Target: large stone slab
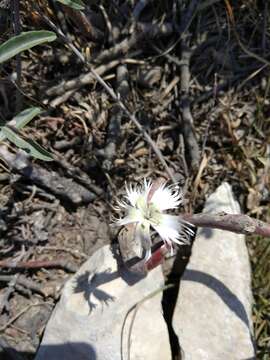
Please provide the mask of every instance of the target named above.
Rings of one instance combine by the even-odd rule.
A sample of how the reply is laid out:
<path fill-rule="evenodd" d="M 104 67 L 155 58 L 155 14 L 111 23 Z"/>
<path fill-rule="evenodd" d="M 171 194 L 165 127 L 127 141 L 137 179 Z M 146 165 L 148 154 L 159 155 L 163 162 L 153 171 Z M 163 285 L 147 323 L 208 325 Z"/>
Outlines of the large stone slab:
<path fill-rule="evenodd" d="M 251 308 L 252 301 L 250 265 L 244 236 L 220 230 L 207 229 L 205 228 L 198 231 L 193 248 L 192 255 L 181 282 L 179 294 L 173 320 L 173 325 L 185 355 L 185 360 L 242 360 L 255 359 L 252 329 Z M 223 211 L 230 213 L 240 213 L 239 204 L 234 200 L 231 188 L 227 183 L 223 183 L 208 199 L 205 206 L 204 213 L 215 213 Z"/>
<path fill-rule="evenodd" d="M 164 286 L 162 273 L 160 267 L 149 273 L 147 277 L 141 278 L 125 270 L 119 272 L 117 263 L 109 247 L 105 246 L 96 252 L 65 285 L 60 301 L 57 305 L 48 323 L 36 360 L 57 360 L 61 359 L 70 360 L 120 360 L 122 351 L 123 359 L 127 359 L 128 347 L 130 351 L 130 360 L 145 360 L 170 359 L 170 348 L 166 325 L 163 319 L 161 309 L 161 301 L 162 291 L 154 295 L 142 303 L 137 309 L 135 319 L 133 311 L 129 312 L 137 303 Z"/>

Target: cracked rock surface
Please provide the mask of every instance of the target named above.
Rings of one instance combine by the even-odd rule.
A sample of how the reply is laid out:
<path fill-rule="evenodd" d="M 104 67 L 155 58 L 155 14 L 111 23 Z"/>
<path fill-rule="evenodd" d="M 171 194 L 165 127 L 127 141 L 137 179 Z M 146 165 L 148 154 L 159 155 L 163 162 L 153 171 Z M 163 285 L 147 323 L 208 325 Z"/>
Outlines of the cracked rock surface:
<path fill-rule="evenodd" d="M 36 360 L 57 360 L 62 359 L 69 360 L 73 359 L 80 360 L 120 360 L 122 350 L 123 359 L 127 359 L 128 348 L 131 360 L 158 359 L 170 359 L 170 348 L 166 325 L 162 315 L 161 306 L 162 290 L 143 302 L 138 308 L 134 318 L 134 311 L 129 313 L 133 306 L 157 290 L 163 287 L 163 276 L 160 267 L 150 272 L 147 277 L 139 277 L 124 270 L 118 271 L 117 262 L 114 257 L 109 246 L 105 246 L 96 251 L 72 278 L 65 285 L 60 301 L 57 305 L 47 326 Z M 128 346 L 129 330 L 130 332 L 130 340 Z"/>
<path fill-rule="evenodd" d="M 251 313 L 252 300 L 251 287 L 251 277 L 249 259 L 245 241 L 245 236 L 215 229 L 199 229 L 194 243 L 190 260 L 180 284 L 180 290 L 173 317 L 173 327 L 178 336 L 186 360 L 247 360 L 255 359 Z M 209 213 L 216 213 L 224 211 L 228 213 L 240 213 L 239 203 L 234 200 L 231 188 L 228 183 L 223 183 L 206 201 L 204 212 Z"/>
<path fill-rule="evenodd" d="M 130 360 L 171 360 L 171 352 L 167 328 L 162 315 L 161 303 L 162 291 L 157 291 L 164 286 L 164 281 L 161 266 L 148 273 L 147 277 L 140 277 L 125 270 L 119 270 L 115 256 L 109 246 L 104 246 L 95 252 L 73 277 L 65 285 L 61 298 L 48 322 L 42 342 L 35 360 L 56 360 L 60 359 L 71 360 L 118 360 L 127 359 L 130 350 Z M 183 360 L 248 360 L 255 359 L 251 313 L 252 298 L 250 283 L 250 265 L 244 236 L 216 229 L 199 229 L 193 247 L 191 257 L 180 284 L 180 290 L 174 311 L 172 325 L 182 347 Z M 213 213 L 224 211 L 230 213 L 240 213 L 239 204 L 234 200 L 231 188 L 227 183 L 223 183 L 206 201 L 204 212 Z M 145 298 L 135 312 L 134 306 Z"/>

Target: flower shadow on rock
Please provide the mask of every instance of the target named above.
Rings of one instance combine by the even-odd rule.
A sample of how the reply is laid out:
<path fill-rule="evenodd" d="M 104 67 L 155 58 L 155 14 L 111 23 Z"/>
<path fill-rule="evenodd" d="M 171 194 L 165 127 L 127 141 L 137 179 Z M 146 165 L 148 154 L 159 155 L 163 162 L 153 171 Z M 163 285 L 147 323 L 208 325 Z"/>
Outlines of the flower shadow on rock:
<path fill-rule="evenodd" d="M 89 313 L 95 309 L 99 304 L 108 306 L 110 302 L 115 300 L 115 298 L 102 289 L 98 287 L 106 283 L 114 280 L 119 277 L 118 272 L 110 272 L 110 269 L 108 269 L 103 272 L 94 272 L 86 271 L 85 273 L 75 277 L 74 281 L 75 285 L 73 289 L 74 293 L 82 293 L 89 306 Z"/>

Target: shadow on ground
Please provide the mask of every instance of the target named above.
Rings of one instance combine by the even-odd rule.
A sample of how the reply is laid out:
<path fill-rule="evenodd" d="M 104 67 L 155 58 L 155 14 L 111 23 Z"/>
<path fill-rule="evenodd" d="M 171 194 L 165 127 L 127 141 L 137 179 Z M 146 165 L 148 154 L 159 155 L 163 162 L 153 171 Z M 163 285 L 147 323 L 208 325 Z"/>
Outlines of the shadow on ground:
<path fill-rule="evenodd" d="M 67 360 L 96 360 L 96 354 L 94 348 L 88 344 L 84 343 L 65 343 L 67 344 L 60 345 L 40 346 L 38 354 L 36 358 L 34 358 L 38 360 L 40 355 L 43 359 L 45 358 L 52 360 L 58 360 L 62 359 Z M 33 359 L 34 353 L 24 352 L 19 352 L 12 348 L 1 343 L 0 348 L 0 360 L 24 360 Z M 74 351 L 76 348 L 76 352 Z M 46 357 L 46 353 L 48 356 Z"/>

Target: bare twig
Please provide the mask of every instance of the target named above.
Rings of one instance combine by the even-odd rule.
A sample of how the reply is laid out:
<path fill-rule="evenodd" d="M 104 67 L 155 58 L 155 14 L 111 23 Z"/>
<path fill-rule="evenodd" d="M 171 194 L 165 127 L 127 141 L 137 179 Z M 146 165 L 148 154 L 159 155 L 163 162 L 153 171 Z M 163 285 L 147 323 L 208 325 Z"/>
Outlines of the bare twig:
<path fill-rule="evenodd" d="M 187 152 L 190 158 L 191 165 L 194 169 L 198 169 L 200 157 L 199 149 L 193 126 L 193 119 L 190 107 L 189 91 L 190 75 L 190 67 L 191 51 L 187 43 L 188 34 L 187 32 L 190 25 L 198 10 L 199 0 L 191 0 L 187 9 L 183 10 L 181 16 L 181 25 L 175 27 L 179 35 L 179 38 L 170 49 L 162 53 L 158 47 L 152 46 L 162 55 L 168 57 L 180 66 L 180 74 L 181 84 L 180 88 L 181 96 L 181 101 L 180 108 L 182 120 L 184 140 L 188 151 Z M 176 60 L 171 56 L 167 53 L 172 50 L 180 41 L 181 45 L 181 60 Z"/>
<path fill-rule="evenodd" d="M 95 79 L 98 80 L 93 74 L 93 70 L 100 76 L 117 66 L 122 60 L 113 60 L 116 58 L 126 54 L 140 40 L 147 36 L 147 39 L 155 37 L 161 34 L 164 35 L 170 34 L 173 30 L 172 24 L 163 24 L 162 26 L 145 24 L 139 24 L 140 33 L 135 33 L 129 38 L 124 40 L 115 46 L 101 53 L 96 60 L 97 63 L 107 63 L 89 70 L 91 71 L 71 80 L 63 82 L 45 91 L 47 96 L 62 95 L 66 93 L 66 91 L 70 91 L 92 83 Z M 79 59 L 89 67 L 90 65 L 85 58 L 79 51 L 70 41 L 61 30 L 56 27 L 50 20 L 45 17 L 45 19 L 50 26 L 59 34 L 72 50 L 79 58 Z M 66 101 L 67 97 L 66 96 L 62 98 Z M 54 103 L 58 103 L 54 98 Z"/>
<path fill-rule="evenodd" d="M 184 215 L 181 217 L 186 221 L 196 226 L 200 227 L 215 228 L 233 232 L 247 235 L 254 234 L 267 237 L 270 237 L 270 225 L 264 222 L 250 217 L 246 215 L 240 214 L 228 214 L 223 212 L 215 215 L 206 214 Z"/>
<path fill-rule="evenodd" d="M 109 43 L 111 43 L 115 44 L 115 32 L 113 30 L 112 24 L 110 20 L 109 16 L 105 8 L 101 3 L 99 6 L 99 7 L 103 16 L 104 20 L 106 24 L 107 30 L 109 37 Z"/>
<path fill-rule="evenodd" d="M 105 63 L 112 60 L 126 55 L 130 50 L 143 41 L 150 40 L 158 37 L 171 35 L 174 30 L 174 26 L 170 23 L 164 23 L 160 25 L 159 24 L 145 23 L 136 23 L 136 28 L 129 38 L 126 38 L 119 43 L 112 47 L 103 51 L 103 52 L 99 54 L 95 60 L 96 63 Z"/>
<path fill-rule="evenodd" d="M 232 24 L 232 28 L 237 41 L 242 50 L 249 56 L 253 58 L 254 58 L 260 62 L 269 66 L 270 66 L 270 61 L 253 52 L 246 48 L 246 47 L 242 42 L 240 38 L 236 29 L 236 24 L 232 7 L 231 6 L 229 0 L 224 0 L 227 8 L 228 14 Z"/>
<path fill-rule="evenodd" d="M 190 107 L 189 93 L 190 75 L 190 67 L 191 51 L 188 46 L 186 41 L 183 39 L 181 43 L 181 63 L 182 61 L 181 70 L 181 84 L 180 88 L 181 92 L 181 98 L 180 109 L 181 113 L 182 121 L 183 134 L 184 140 L 190 160 L 191 165 L 193 169 L 197 169 L 199 165 L 200 156 L 198 144 L 195 135 L 193 123 L 193 118 Z"/>
<path fill-rule="evenodd" d="M 53 108 L 55 108 L 65 102 L 76 92 L 76 87 L 75 89 L 69 90 L 62 94 L 63 95 L 58 96 L 49 102 L 49 105 Z M 44 104 L 46 105 L 48 101 L 47 98 L 45 101 L 44 99 Z"/>
<path fill-rule="evenodd" d="M 224 212 L 217 214 L 203 214 L 205 213 L 190 215 L 192 214 L 185 214 L 181 216 L 181 219 L 197 227 L 214 228 L 232 232 L 240 234 L 249 235 L 254 234 L 266 237 L 270 237 L 270 225 L 264 222 L 250 217 L 246 215 L 240 214 L 228 214 Z M 149 260 L 143 265 L 141 263 L 145 261 L 143 259 L 139 264 L 141 265 L 136 264 L 136 268 L 143 272 L 149 271 L 153 269 L 162 263 L 166 254 L 167 254 L 169 250 L 166 246 L 167 245 L 163 245 L 154 252 Z"/>
<path fill-rule="evenodd" d="M 43 290 L 42 286 L 39 284 L 38 284 L 32 280 L 27 278 L 22 275 L 21 274 L 18 278 L 18 274 L 14 275 L 0 275 L 0 282 L 10 282 L 13 280 L 14 276 L 16 277 L 17 275 L 17 279 L 15 284 L 14 286 L 16 290 L 17 286 L 18 285 L 19 285 L 38 293 L 44 296 L 46 296 L 45 292 Z"/>
<path fill-rule="evenodd" d="M 64 157 L 60 157 L 58 156 L 55 160 L 67 173 L 69 176 L 73 178 L 77 182 L 81 184 L 86 188 L 92 192 L 101 197 L 104 192 L 100 187 L 92 183 L 87 174 L 79 168 L 72 165 L 66 161 Z"/>
<path fill-rule="evenodd" d="M 89 256 L 83 252 L 76 249 L 66 247 L 52 246 L 48 246 L 44 247 L 39 247 L 38 250 L 39 252 L 54 251 L 58 252 L 58 251 L 62 252 L 66 252 L 70 254 L 76 258 L 81 258 L 85 259 L 85 260 L 89 258 Z M 1 276 L 0 278 L 1 280 Z"/>
<path fill-rule="evenodd" d="M 121 127 L 121 123 L 123 115 L 123 110 L 116 103 L 111 110 L 110 120 L 108 128 L 107 140 L 105 148 L 100 150 L 99 154 L 103 156 L 104 160 L 102 165 L 105 170 L 110 170 L 112 165 L 112 161 L 115 156 L 117 144 L 119 137 Z M 123 64 L 118 66 L 117 71 L 117 89 L 123 100 L 127 98 L 129 92 L 128 75 L 128 71 L 126 65 Z"/>
<path fill-rule="evenodd" d="M 27 157 L 24 151 L 20 151 L 16 154 L 11 153 L 5 145 L 0 145 L 0 155 L 3 160 L 14 170 L 25 178 L 29 179 L 35 184 L 43 188 L 48 189 L 52 193 L 61 198 L 71 202 L 75 205 L 91 202 L 97 196 L 83 186 L 75 182 L 71 179 L 66 178 L 61 176 L 55 171 L 50 171 L 36 164 L 32 164 Z"/>
<path fill-rule="evenodd" d="M 4 260 L 0 261 L 0 268 L 6 268 L 25 269 L 30 269 L 51 268 L 59 268 L 67 271 L 73 273 L 77 271 L 77 267 L 76 267 L 65 260 L 57 259 L 59 260 L 41 260 L 23 261 L 19 261 L 15 262 L 11 260 Z"/>
<path fill-rule="evenodd" d="M 70 48 L 79 59 L 87 66 L 94 77 L 103 87 L 111 97 L 119 106 L 128 117 L 134 124 L 137 128 L 143 135 L 145 139 L 153 150 L 169 176 L 171 180 L 172 180 L 175 184 L 176 180 L 171 170 L 168 166 L 161 152 L 157 146 L 148 133 L 139 122 L 135 116 L 135 115 L 130 112 L 124 104 L 121 99 L 120 94 L 116 94 L 114 90 L 105 82 L 97 72 L 97 71 L 92 68 L 90 63 L 86 60 L 82 53 L 75 47 L 62 31 L 62 30 L 57 27 L 52 21 L 43 15 L 44 18 L 49 25 L 64 41 Z M 152 36 L 156 36 L 154 31 L 152 28 Z M 162 26 L 162 30 L 166 32 Z"/>
<path fill-rule="evenodd" d="M 46 303 L 32 303 L 34 304 L 29 304 L 7 322 L 1 327 L 0 328 L 0 332 L 2 332 L 4 331 L 14 322 L 25 313 L 32 307 L 37 306 L 48 306 L 48 304 Z"/>
<path fill-rule="evenodd" d="M 68 91 L 72 91 L 70 95 L 72 95 L 74 90 L 86 85 L 93 83 L 95 81 L 95 77 L 93 75 L 91 71 L 87 73 L 75 78 L 68 81 L 64 81 L 57 85 L 51 88 L 46 91 L 46 95 L 51 97 L 52 96 L 59 95 L 59 96 L 64 94 Z M 107 71 L 112 69 L 118 65 L 120 61 L 118 60 L 114 60 L 107 64 L 98 66 L 95 70 L 96 73 L 101 76 Z M 68 100 L 64 97 L 64 101 Z M 53 102 L 56 102 L 55 98 Z M 85 61 L 87 60 L 82 60 Z"/>
<path fill-rule="evenodd" d="M 9 276 L 8 282 L 9 282 L 8 286 L 4 293 L 0 295 L 0 315 L 7 306 L 8 302 L 10 296 L 13 292 L 15 288 L 16 284 L 18 280 L 19 274 L 14 274 L 16 275 Z M 1 280 L 1 275 L 0 277 L 0 282 Z"/>

